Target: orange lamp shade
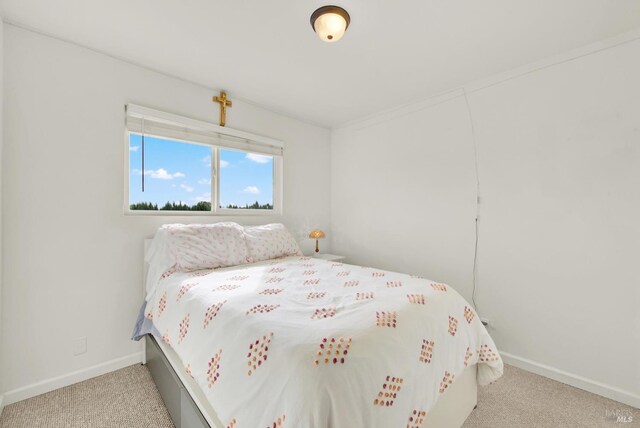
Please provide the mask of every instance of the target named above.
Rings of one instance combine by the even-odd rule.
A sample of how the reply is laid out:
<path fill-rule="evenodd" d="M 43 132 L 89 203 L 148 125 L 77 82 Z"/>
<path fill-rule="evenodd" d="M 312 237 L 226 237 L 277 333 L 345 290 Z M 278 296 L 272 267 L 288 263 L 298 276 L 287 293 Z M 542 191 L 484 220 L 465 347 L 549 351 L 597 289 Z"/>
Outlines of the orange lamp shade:
<path fill-rule="evenodd" d="M 309 233 L 309 238 L 314 239 L 320 239 L 325 238 L 325 234 L 322 230 L 318 229 L 316 229 Z"/>
<path fill-rule="evenodd" d="M 311 231 L 309 235 L 310 240 L 311 239 L 315 239 L 316 240 L 316 244 L 315 251 L 317 254 L 319 252 L 319 248 L 318 241 L 320 239 L 325 238 L 325 234 L 322 230 L 318 229 L 314 229 L 316 230 Z"/>

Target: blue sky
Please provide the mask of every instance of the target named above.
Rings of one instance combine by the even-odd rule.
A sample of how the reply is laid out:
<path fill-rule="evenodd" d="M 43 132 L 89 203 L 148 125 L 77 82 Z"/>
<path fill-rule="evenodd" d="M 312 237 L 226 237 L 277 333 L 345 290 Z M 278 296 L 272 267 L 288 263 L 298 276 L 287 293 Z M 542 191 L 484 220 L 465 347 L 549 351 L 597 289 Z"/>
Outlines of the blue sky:
<path fill-rule="evenodd" d="M 141 190 L 142 167 L 141 135 L 131 134 L 129 147 L 130 159 L 130 173 L 129 194 L 130 204 L 138 202 L 153 202 L 161 206 L 168 202 L 181 202 L 192 205 L 200 201 L 211 201 L 211 146 L 188 144 L 157 138 L 145 136 L 145 192 Z M 273 203 L 273 157 L 222 149 L 220 153 L 220 203 L 224 208 L 229 204 L 240 205 L 251 204 L 257 201 L 262 204 Z"/>

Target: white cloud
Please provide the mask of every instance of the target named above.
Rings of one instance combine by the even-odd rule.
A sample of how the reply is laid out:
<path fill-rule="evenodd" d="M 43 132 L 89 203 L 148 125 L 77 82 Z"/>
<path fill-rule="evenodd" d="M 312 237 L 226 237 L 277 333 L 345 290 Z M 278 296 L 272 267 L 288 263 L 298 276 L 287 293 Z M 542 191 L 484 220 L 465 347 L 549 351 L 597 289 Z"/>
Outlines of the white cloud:
<path fill-rule="evenodd" d="M 203 178 L 199 180 L 198 183 L 204 185 L 210 185 L 211 183 L 211 179 L 210 179 Z"/>
<path fill-rule="evenodd" d="M 267 163 L 272 160 L 271 156 L 255 154 L 253 153 L 247 153 L 246 158 L 254 162 L 258 163 L 263 164 Z"/>
<path fill-rule="evenodd" d="M 194 188 L 183 183 L 183 184 L 180 185 L 181 188 L 187 192 L 193 192 L 194 190 Z"/>
<path fill-rule="evenodd" d="M 140 146 L 130 146 L 129 149 L 130 151 L 137 152 L 140 148 Z"/>
<path fill-rule="evenodd" d="M 170 180 L 176 178 L 182 178 L 186 175 L 180 172 L 170 173 L 163 168 L 160 168 L 156 170 L 145 170 L 144 174 L 150 178 L 166 180 Z M 133 169 L 132 172 L 136 175 L 141 175 L 141 170 L 137 169 Z"/>
<path fill-rule="evenodd" d="M 156 170 L 145 170 L 145 175 L 147 175 L 154 179 L 169 180 L 176 178 L 181 178 L 186 176 L 180 172 L 170 173 L 163 168 L 160 168 Z"/>
<path fill-rule="evenodd" d="M 259 194 L 260 192 L 259 188 L 255 186 L 247 186 L 243 191 L 243 192 L 253 194 Z"/>
<path fill-rule="evenodd" d="M 212 193 L 208 192 L 201 195 L 194 197 L 195 201 L 200 202 L 204 201 L 206 202 L 210 202 L 211 200 L 211 194 Z"/>
<path fill-rule="evenodd" d="M 220 168 L 224 168 L 228 166 L 229 166 L 230 163 L 229 162 L 224 160 L 220 160 Z"/>

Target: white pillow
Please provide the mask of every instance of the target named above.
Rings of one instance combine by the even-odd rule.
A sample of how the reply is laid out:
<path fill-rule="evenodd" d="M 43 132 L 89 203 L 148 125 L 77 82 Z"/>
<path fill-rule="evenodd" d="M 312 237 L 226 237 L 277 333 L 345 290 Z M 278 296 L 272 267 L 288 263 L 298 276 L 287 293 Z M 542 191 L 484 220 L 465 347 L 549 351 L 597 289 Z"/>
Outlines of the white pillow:
<path fill-rule="evenodd" d="M 182 227 L 185 225 L 179 224 L 168 224 L 160 227 L 157 231 L 146 252 L 145 260 L 149 265 L 146 278 L 147 299 L 149 298 L 160 280 L 163 274 L 175 266 L 175 259 L 171 254 L 169 248 L 169 229 L 176 227 Z"/>
<path fill-rule="evenodd" d="M 242 227 L 236 223 L 228 222 L 223 223 L 186 225 L 181 227 L 168 227 L 168 242 L 171 255 L 175 261 L 176 269 L 185 272 L 197 270 L 239 265 L 249 262 L 249 257 Z"/>
<path fill-rule="evenodd" d="M 296 241 L 284 225 L 277 223 L 275 224 L 269 224 L 261 226 L 245 227 L 244 232 L 249 255 L 251 262 L 255 262 L 287 256 L 296 255 L 303 255 Z"/>

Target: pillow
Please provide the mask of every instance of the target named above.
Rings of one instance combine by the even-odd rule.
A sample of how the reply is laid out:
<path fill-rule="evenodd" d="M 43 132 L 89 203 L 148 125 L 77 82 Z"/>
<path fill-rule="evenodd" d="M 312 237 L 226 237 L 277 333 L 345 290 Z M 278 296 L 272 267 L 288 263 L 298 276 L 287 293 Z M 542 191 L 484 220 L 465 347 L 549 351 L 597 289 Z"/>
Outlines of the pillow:
<path fill-rule="evenodd" d="M 296 241 L 284 225 L 278 223 L 274 224 L 269 224 L 261 226 L 247 227 L 244 228 L 244 235 L 249 255 L 251 262 L 255 262 L 287 256 L 296 255 L 303 255 Z"/>
<path fill-rule="evenodd" d="M 201 224 L 187 225 L 180 227 L 171 226 L 167 228 L 169 237 L 168 241 L 170 253 L 174 260 L 176 269 L 183 272 L 231 266 L 247 263 L 249 258 L 242 227 L 236 223 L 228 222 L 211 224 Z"/>
<path fill-rule="evenodd" d="M 163 274 L 175 266 L 175 261 L 169 250 L 169 229 L 175 227 L 185 227 L 181 224 L 167 224 L 158 229 L 146 252 L 145 260 L 149 265 L 146 277 L 147 300 L 150 297 Z"/>

